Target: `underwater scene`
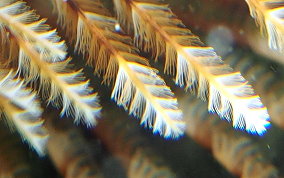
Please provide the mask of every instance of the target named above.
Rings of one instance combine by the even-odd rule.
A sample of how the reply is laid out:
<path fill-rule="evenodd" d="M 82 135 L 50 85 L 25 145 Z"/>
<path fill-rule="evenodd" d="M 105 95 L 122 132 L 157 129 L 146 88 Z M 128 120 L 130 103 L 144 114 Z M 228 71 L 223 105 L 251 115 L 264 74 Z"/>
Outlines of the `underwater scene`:
<path fill-rule="evenodd" d="M 284 176 L 284 25 L 284 1 L 278 0 L 30 0 L 0 0 L 0 109 L 1 113 L 0 128 L 0 177 L 7 178 L 83 178 L 87 177 L 126 178 L 236 178 L 275 178 Z"/>

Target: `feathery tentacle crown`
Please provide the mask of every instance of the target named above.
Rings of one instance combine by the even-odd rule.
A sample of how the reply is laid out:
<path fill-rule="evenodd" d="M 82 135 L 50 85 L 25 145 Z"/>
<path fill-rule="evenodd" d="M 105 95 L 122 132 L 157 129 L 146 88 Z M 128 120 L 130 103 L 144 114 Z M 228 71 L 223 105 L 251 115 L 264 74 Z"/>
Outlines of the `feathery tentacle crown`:
<path fill-rule="evenodd" d="M 81 70 L 77 71 L 72 71 L 67 63 L 71 60 L 66 58 L 66 47 L 64 41 L 60 41 L 55 30 L 50 30 L 50 27 L 46 24 L 44 24 L 45 20 L 39 20 L 39 17 L 21 1 L 15 2 L 12 0 L 5 0 L 0 3 L 0 30 L 5 32 L 5 29 L 10 32 L 10 37 L 2 35 L 2 38 L 14 38 L 19 48 L 18 71 L 24 75 L 26 81 L 36 81 L 39 77 L 40 83 L 41 93 L 47 97 L 47 101 L 57 106 L 61 103 L 62 110 L 61 114 L 71 114 L 74 118 L 76 122 L 83 120 L 88 125 L 94 125 L 96 122 L 96 118 L 100 109 L 96 93 L 92 95 L 90 88 L 88 88 L 88 82 L 83 76 Z"/>
<path fill-rule="evenodd" d="M 169 87 L 167 87 L 163 79 L 158 76 L 156 70 L 148 66 L 147 60 L 137 55 L 137 49 L 131 46 L 131 39 L 115 30 L 115 24 L 117 23 L 113 18 L 106 16 L 107 12 L 103 9 L 101 4 L 96 1 L 83 0 L 83 1 L 70 0 L 65 2 L 61 0 L 53 0 L 55 6 L 58 11 L 60 20 L 64 27 L 66 27 L 69 34 L 77 34 L 71 39 L 75 40 L 76 46 L 76 50 L 84 54 L 87 58 L 88 64 L 95 67 L 95 73 L 102 74 L 106 83 L 110 83 L 115 77 L 115 82 L 111 97 L 116 101 L 118 105 L 123 106 L 129 113 L 141 119 L 141 124 L 146 126 L 152 128 L 154 133 L 158 133 L 166 137 L 177 138 L 184 133 L 184 124 L 181 120 L 183 116 L 177 106 L 177 101 Z M 68 18 L 72 16 L 77 19 Z"/>
<path fill-rule="evenodd" d="M 219 56 L 215 52 L 213 48 L 204 46 L 199 39 L 189 30 L 185 26 L 172 12 L 167 5 L 156 3 L 150 3 L 154 1 L 115 0 L 114 1 L 115 7 L 120 21 L 134 30 L 135 43 L 139 48 L 153 53 L 157 57 L 165 54 L 165 72 L 176 75 L 175 82 L 178 85 L 192 90 L 198 87 L 198 95 L 203 99 L 208 97 L 209 103 L 208 107 L 209 111 L 217 112 L 221 117 L 232 121 L 235 128 L 245 129 L 250 133 L 262 135 L 266 130 L 269 125 L 269 118 L 266 107 L 263 106 L 258 95 L 255 95 L 252 88 L 239 72 L 234 72 L 229 66 L 225 65 Z"/>

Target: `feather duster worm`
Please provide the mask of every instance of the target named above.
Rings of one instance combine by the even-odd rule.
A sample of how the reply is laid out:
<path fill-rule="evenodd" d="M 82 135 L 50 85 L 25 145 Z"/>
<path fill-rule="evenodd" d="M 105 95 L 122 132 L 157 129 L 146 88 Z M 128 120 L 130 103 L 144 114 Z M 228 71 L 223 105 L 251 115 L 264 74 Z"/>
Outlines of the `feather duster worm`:
<path fill-rule="evenodd" d="M 243 51 L 236 51 L 224 58 L 225 63 L 229 64 L 231 66 L 236 69 L 241 71 L 241 72 L 251 83 L 254 88 L 260 95 L 265 105 L 267 106 L 269 114 L 271 117 L 271 121 L 278 126 L 284 128 L 283 112 L 284 102 L 284 85 L 283 78 L 279 74 L 272 71 L 268 66 L 272 65 L 268 62 L 259 60 L 259 56 L 253 55 L 249 51 L 244 54 L 243 55 Z"/>
<path fill-rule="evenodd" d="M 87 63 L 95 67 L 95 73 L 103 73 L 104 81 L 108 83 L 115 78 L 115 83 L 111 97 L 116 101 L 119 106 L 123 106 L 129 113 L 141 119 L 141 124 L 153 129 L 153 133 L 158 133 L 166 137 L 177 138 L 183 134 L 184 124 L 181 120 L 183 116 L 177 106 L 177 101 L 169 87 L 167 87 L 163 79 L 157 75 L 157 71 L 149 66 L 145 59 L 137 55 L 136 50 L 131 44 L 131 39 L 119 33 L 115 30 L 116 21 L 112 18 L 98 13 L 103 10 L 100 3 L 87 0 L 83 1 L 69 0 L 70 1 L 53 0 L 59 14 L 59 18 L 67 29 L 69 26 L 68 33 L 76 35 L 76 50 L 88 56 Z"/>
<path fill-rule="evenodd" d="M 8 72 L 7 70 L 1 69 L 0 72 L 0 104 L 1 112 L 7 117 L 7 121 L 13 129 L 14 126 L 25 141 L 27 141 L 36 152 L 40 155 L 44 155 L 46 142 L 47 142 L 48 135 L 46 131 L 43 127 L 43 121 L 41 117 L 42 110 L 38 101 L 35 96 L 35 93 L 33 93 L 25 86 L 21 80 L 15 79 L 15 75 L 12 71 Z"/>
<path fill-rule="evenodd" d="M 12 0 L 7 0 L 0 3 L 0 30 L 9 32 L 8 35 L 2 35 L 2 38 L 14 38 L 19 47 L 18 51 L 14 51 L 19 53 L 18 66 L 18 71 L 24 75 L 26 82 L 35 81 L 39 78 L 40 82 L 41 93 L 47 98 L 48 103 L 51 103 L 57 106 L 61 103 L 62 109 L 61 114 L 70 114 L 75 118 L 75 122 L 82 120 L 88 125 L 94 125 L 100 109 L 97 102 L 98 102 L 97 95 L 91 93 L 91 91 L 88 87 L 88 81 L 84 79 L 83 75 L 81 71 L 71 71 L 68 64 L 71 59 L 66 59 L 66 49 L 64 41 L 60 41 L 60 39 L 56 34 L 56 30 L 50 30 L 48 25 L 44 24 L 45 20 L 39 20 L 36 14 L 26 6 L 24 2 L 15 2 Z"/>
<path fill-rule="evenodd" d="M 204 46 L 201 42 L 198 37 L 193 34 L 183 24 L 171 11 L 167 6 L 154 1 L 114 0 L 114 2 L 119 19 L 122 24 L 128 26 L 134 30 L 134 36 L 136 45 L 141 49 L 151 52 L 157 57 L 165 54 L 165 73 L 176 74 L 175 83 L 180 86 L 192 90 L 198 87 L 198 96 L 204 99 L 208 97 L 209 102 L 208 111 L 217 112 L 221 117 L 232 121 L 235 128 L 245 129 L 250 133 L 262 135 L 266 130 L 269 125 L 269 118 L 266 107 L 263 106 L 258 95 L 255 95 L 252 88 L 239 72 L 234 72 L 228 65 L 224 64 L 220 57 L 216 54 L 213 48 Z"/>

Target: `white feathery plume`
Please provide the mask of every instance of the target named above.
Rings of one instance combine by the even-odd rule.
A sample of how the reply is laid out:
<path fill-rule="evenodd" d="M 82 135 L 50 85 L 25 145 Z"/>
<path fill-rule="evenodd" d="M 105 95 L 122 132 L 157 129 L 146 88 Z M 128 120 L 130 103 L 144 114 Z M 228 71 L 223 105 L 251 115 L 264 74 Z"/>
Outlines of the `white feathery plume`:
<path fill-rule="evenodd" d="M 284 14 L 284 1 L 280 0 L 246 0 L 247 3 L 249 7 L 251 16 L 255 19 L 257 23 L 260 27 L 262 32 L 263 32 L 267 33 L 268 37 L 268 44 L 271 49 L 276 50 L 280 52 L 284 52 L 284 18 L 283 20 Z"/>
<path fill-rule="evenodd" d="M 0 105 L 2 112 L 7 116 L 8 124 L 15 126 L 17 130 L 23 138 L 25 140 L 36 150 L 39 155 L 44 155 L 48 135 L 46 131 L 43 126 L 43 121 L 41 118 L 42 110 L 40 104 L 36 98 L 34 93 L 33 93 L 24 85 L 22 81 L 14 78 L 14 74 L 12 71 L 8 72 L 2 69 L 1 69 L 0 73 L 1 77 L 0 84 Z"/>
<path fill-rule="evenodd" d="M 88 63 L 96 68 L 94 73 L 103 74 L 105 83 L 109 83 L 115 78 L 115 83 L 111 97 L 116 101 L 118 105 L 123 106 L 129 113 L 136 117 L 141 118 L 141 124 L 147 127 L 152 128 L 154 133 L 158 133 L 167 138 L 177 138 L 183 135 L 185 126 L 182 120 L 182 114 L 177 105 L 177 101 L 169 87 L 167 87 L 163 79 L 158 76 L 156 70 L 148 66 L 147 60 L 136 54 L 137 49 L 131 45 L 131 38 L 117 32 L 115 28 L 117 21 L 110 17 L 102 14 L 98 14 L 96 10 L 104 11 L 99 3 L 92 4 L 92 12 L 90 6 L 84 6 L 84 3 L 89 3 L 89 0 L 80 1 L 72 0 L 65 2 L 58 0 L 54 0 L 57 9 L 65 9 L 59 12 L 62 23 L 69 27 L 71 23 L 74 25 L 69 32 L 71 34 L 76 34 L 75 42 L 77 51 L 88 56 Z M 69 17 L 78 17 L 74 20 Z M 77 23 L 75 27 L 74 21 Z"/>
<path fill-rule="evenodd" d="M 216 112 L 223 118 L 230 120 L 232 117 L 234 127 L 244 129 L 254 134 L 262 135 L 270 124 L 267 109 L 262 104 L 258 95 L 255 95 L 252 88 L 239 72 L 234 72 L 229 66 L 224 64 L 220 57 L 215 52 L 213 48 L 204 46 L 197 36 L 190 31 L 185 26 L 172 12 L 167 5 L 156 3 L 152 3 L 147 0 L 143 1 L 127 0 L 113 0 L 121 23 L 126 23 L 132 25 L 135 41 L 138 47 L 148 52 L 152 52 L 157 59 L 158 56 L 165 55 L 165 73 L 176 74 L 175 80 L 176 84 L 187 89 L 193 90 L 197 88 L 199 97 L 203 99 L 209 98 L 209 111 Z M 129 15 L 132 17 L 130 21 Z"/>
<path fill-rule="evenodd" d="M 6 29 L 19 45 L 19 52 L 18 71 L 22 73 L 26 80 L 33 82 L 39 79 L 42 94 L 47 97 L 49 102 L 62 108 L 61 114 L 71 114 L 74 118 L 76 123 L 83 120 L 88 126 L 95 125 L 100 109 L 98 102 L 97 94 L 93 94 L 88 86 L 89 82 L 84 77 L 81 71 L 72 71 L 69 64 L 70 59 L 65 58 L 67 53 L 64 41 L 61 41 L 57 35 L 55 30 L 50 30 L 48 25 L 44 24 L 44 20 L 39 20 L 38 16 L 26 6 L 24 2 L 20 1 L 7 0 L 3 3 L 0 3 L 0 30 Z"/>

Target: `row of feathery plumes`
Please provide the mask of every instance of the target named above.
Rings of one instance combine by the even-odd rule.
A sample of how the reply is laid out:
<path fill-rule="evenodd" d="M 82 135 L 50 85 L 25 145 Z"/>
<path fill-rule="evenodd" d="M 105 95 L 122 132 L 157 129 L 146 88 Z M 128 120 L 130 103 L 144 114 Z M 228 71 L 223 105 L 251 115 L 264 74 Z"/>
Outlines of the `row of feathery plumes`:
<path fill-rule="evenodd" d="M 212 47 L 207 47 L 175 16 L 167 5 L 154 1 L 113 0 L 118 17 L 118 21 L 111 17 L 100 2 L 87 0 L 52 0 L 58 14 L 60 23 L 66 30 L 71 43 L 75 45 L 76 52 L 83 54 L 87 64 L 93 67 L 95 73 L 103 77 L 103 82 L 109 85 L 114 83 L 111 98 L 115 100 L 118 105 L 123 107 L 132 115 L 141 119 L 141 124 L 152 129 L 154 133 L 158 133 L 167 138 L 178 138 L 184 133 L 185 125 L 182 119 L 182 114 L 173 93 L 162 78 L 158 75 L 158 71 L 150 66 L 148 60 L 139 55 L 139 50 L 151 53 L 156 60 L 165 57 L 165 73 L 175 75 L 175 83 L 186 90 L 197 91 L 198 96 L 209 101 L 208 110 L 217 113 L 223 118 L 233 122 L 235 128 L 244 129 L 250 133 L 262 135 L 269 125 L 269 117 L 266 109 L 261 102 L 259 96 L 255 94 L 252 88 L 239 72 L 235 72 L 221 60 Z M 35 97 L 37 93 L 44 98 L 46 103 L 62 108 L 61 114 L 71 115 L 77 122 L 82 121 L 89 126 L 95 125 L 100 109 L 97 94 L 92 92 L 81 70 L 73 70 L 69 63 L 71 59 L 67 55 L 65 42 L 60 40 L 55 30 L 51 30 L 49 26 L 27 7 L 23 1 L 3 0 L 0 4 L 0 25 L 2 45 L 1 54 L 3 62 L 1 71 L 2 77 L 0 88 L 2 110 L 10 121 L 39 154 L 43 154 L 47 138 L 47 134 L 42 125 L 40 102 Z M 122 29 L 118 28 L 118 22 L 125 28 L 127 34 L 134 34 L 134 39 L 124 33 Z M 38 85 L 33 92 L 26 87 L 27 82 L 33 86 Z"/>

